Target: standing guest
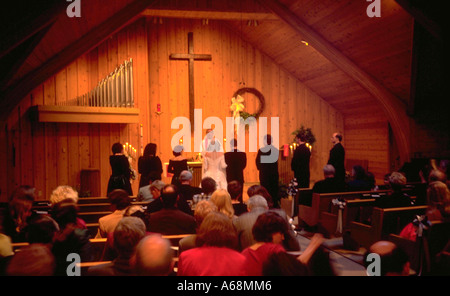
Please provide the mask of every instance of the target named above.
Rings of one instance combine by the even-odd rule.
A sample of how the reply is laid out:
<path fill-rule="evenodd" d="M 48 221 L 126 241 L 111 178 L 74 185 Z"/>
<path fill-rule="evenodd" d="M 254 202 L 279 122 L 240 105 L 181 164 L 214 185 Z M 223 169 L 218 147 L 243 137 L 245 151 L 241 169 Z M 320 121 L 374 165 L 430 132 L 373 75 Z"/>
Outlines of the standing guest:
<path fill-rule="evenodd" d="M 272 198 L 273 203 L 273 207 L 279 208 L 278 184 L 279 180 L 278 162 L 278 158 L 279 152 L 277 148 L 272 145 L 272 139 L 271 135 L 265 135 L 265 146 L 259 149 L 256 158 L 256 166 L 259 172 L 260 185 L 266 188 Z"/>
<path fill-rule="evenodd" d="M 140 218 L 134 217 L 123 217 L 119 222 L 116 227 L 113 234 L 113 241 L 112 243 L 117 254 L 117 257 L 112 262 L 98 265 L 88 268 L 88 276 L 124 276 L 135 275 L 134 266 L 132 262 L 133 257 L 135 254 L 136 246 L 145 235 L 146 233 L 146 228 L 144 223 Z"/>
<path fill-rule="evenodd" d="M 135 269 L 138 276 L 168 276 L 173 272 L 174 262 L 174 254 L 169 240 L 159 235 L 148 235 L 142 239 L 136 247 L 135 264 Z"/>
<path fill-rule="evenodd" d="M 95 238 L 106 238 L 113 233 L 115 228 L 119 222 L 123 217 L 125 211 L 131 204 L 130 199 L 127 192 L 121 189 L 116 189 L 109 194 L 108 197 L 111 204 L 112 209 L 113 213 L 104 216 L 99 219 L 99 225 L 98 232 Z"/>
<path fill-rule="evenodd" d="M 238 150 L 237 147 L 237 139 L 230 140 L 231 151 L 225 153 L 225 163 L 227 164 L 226 171 L 226 177 L 228 184 L 232 181 L 238 181 L 242 184 L 244 184 L 244 176 L 243 172 L 246 166 L 247 160 L 246 153 Z"/>
<path fill-rule="evenodd" d="M 341 192 L 345 191 L 345 186 L 342 185 L 344 184 L 337 183 L 335 179 L 335 170 L 333 166 L 329 164 L 326 164 L 323 169 L 324 179 L 316 182 L 313 186 L 312 191 L 315 193 L 328 193 Z"/>
<path fill-rule="evenodd" d="M 252 229 L 252 233 L 256 243 L 243 250 L 242 253 L 246 258 L 246 267 L 249 276 L 261 276 L 263 263 L 267 260 L 268 256 L 277 252 L 286 252 L 282 245 L 282 242 L 287 232 L 286 224 L 283 218 L 275 212 L 266 212 L 259 215 Z"/>
<path fill-rule="evenodd" d="M 224 214 L 231 219 L 235 218 L 234 212 L 234 208 L 233 208 L 230 195 L 226 190 L 220 189 L 221 190 L 216 190 L 212 195 L 210 199 L 211 202 L 215 204 L 219 212 L 223 213 Z"/>
<path fill-rule="evenodd" d="M 192 234 L 196 232 L 196 223 L 194 217 L 180 210 L 176 206 L 179 195 L 176 188 L 174 185 L 166 185 L 161 192 L 162 209 L 156 212 L 151 213 L 147 223 L 149 232 L 159 233 L 167 235 L 184 234 Z"/>
<path fill-rule="evenodd" d="M 185 170 L 188 170 L 187 159 L 182 155 L 184 147 L 180 145 L 178 145 L 173 148 L 173 152 L 174 158 L 173 158 L 169 160 L 169 164 L 167 170 L 167 172 L 173 174 L 171 182 L 171 184 L 175 185 L 178 187 L 180 184 L 179 177 L 181 172 Z"/>
<path fill-rule="evenodd" d="M 243 199 L 242 195 L 243 191 L 243 187 L 239 181 L 232 181 L 228 183 L 227 189 L 231 197 L 232 205 L 234 209 L 235 215 L 238 216 L 248 211 L 247 206 L 247 205 L 243 203 Z"/>
<path fill-rule="evenodd" d="M 191 172 L 187 170 L 185 170 L 180 173 L 179 181 L 180 179 L 180 185 L 178 189 L 178 190 L 180 197 L 184 198 L 187 202 L 191 202 L 193 200 L 193 196 L 202 192 L 202 188 L 196 187 L 191 186 L 191 181 L 192 183 L 193 176 Z"/>
<path fill-rule="evenodd" d="M 310 184 L 310 161 L 311 153 L 310 149 L 306 145 L 306 136 L 302 134 L 297 134 L 296 140 L 299 145 L 294 152 L 294 154 L 291 163 L 291 168 L 294 172 L 294 176 L 297 180 L 298 184 L 298 188 L 309 188 Z"/>
<path fill-rule="evenodd" d="M 143 154 L 138 160 L 138 172 L 141 174 L 139 184 L 139 188 L 149 185 L 151 181 L 161 180 L 161 175 L 163 171 L 161 159 L 156 155 L 157 145 L 153 143 L 148 143 L 145 148 Z"/>
<path fill-rule="evenodd" d="M 340 133 L 333 133 L 331 140 L 333 147 L 330 151 L 328 160 L 327 164 L 332 164 L 335 169 L 335 176 L 337 183 L 345 185 L 345 150 L 341 142 L 343 138 Z"/>
<path fill-rule="evenodd" d="M 127 156 L 124 155 L 124 146 L 120 143 L 114 143 L 112 146 L 112 151 L 113 155 L 109 158 L 112 171 L 108 184 L 107 190 L 107 194 L 116 189 L 122 189 L 126 191 L 130 197 L 133 195 L 130 180 L 132 173 L 130 169 L 130 163 Z"/>
<path fill-rule="evenodd" d="M 237 244 L 237 237 L 231 221 L 225 214 L 217 212 L 210 212 L 203 221 L 197 233 L 197 244 L 199 247 L 188 250 L 181 253 L 179 259 L 177 275 L 182 276 L 246 276 L 245 265 L 245 257 L 236 250 Z"/>

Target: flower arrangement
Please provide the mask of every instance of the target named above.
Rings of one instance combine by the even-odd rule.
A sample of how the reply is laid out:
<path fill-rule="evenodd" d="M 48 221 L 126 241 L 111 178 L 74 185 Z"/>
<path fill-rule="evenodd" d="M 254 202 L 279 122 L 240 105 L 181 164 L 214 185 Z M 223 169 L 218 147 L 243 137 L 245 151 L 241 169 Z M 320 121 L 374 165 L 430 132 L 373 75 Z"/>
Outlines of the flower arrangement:
<path fill-rule="evenodd" d="M 305 128 L 304 125 L 300 125 L 302 126 L 291 134 L 295 136 L 294 137 L 293 142 L 296 143 L 295 137 L 299 134 L 301 134 L 305 136 L 306 138 L 306 143 L 310 145 L 308 146 L 312 146 L 316 141 L 316 139 L 311 129 L 312 128 Z"/>
<path fill-rule="evenodd" d="M 297 195 L 298 189 L 298 183 L 295 177 L 289 182 L 286 193 L 287 191 L 288 196 L 292 196 L 293 197 Z"/>

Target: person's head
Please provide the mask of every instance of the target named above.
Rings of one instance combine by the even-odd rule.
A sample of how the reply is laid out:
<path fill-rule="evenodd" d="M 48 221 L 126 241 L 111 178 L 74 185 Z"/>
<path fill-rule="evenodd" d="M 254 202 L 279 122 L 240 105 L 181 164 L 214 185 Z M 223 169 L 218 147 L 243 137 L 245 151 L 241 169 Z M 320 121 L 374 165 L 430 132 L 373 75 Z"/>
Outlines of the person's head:
<path fill-rule="evenodd" d="M 165 185 L 161 191 L 161 198 L 163 205 L 164 208 L 174 208 L 176 205 L 178 197 L 178 192 L 176 186 L 171 184 L 167 184 L 169 185 Z"/>
<path fill-rule="evenodd" d="M 202 201 L 198 202 L 195 208 L 194 213 L 194 217 L 196 221 L 198 227 L 199 227 L 204 219 L 209 213 L 214 211 L 218 211 L 217 206 L 212 202 L 208 200 L 200 200 Z"/>
<path fill-rule="evenodd" d="M 123 152 L 123 145 L 121 143 L 117 142 L 112 145 L 112 153 L 114 154 L 118 154 Z"/>
<path fill-rule="evenodd" d="M 48 246 L 43 244 L 39 244 L 35 243 L 21 248 L 20 252 L 15 253 L 15 254 L 11 259 L 6 271 L 6 274 L 10 276 L 52 276 L 54 275 L 56 263 L 55 262 L 55 258 Z"/>
<path fill-rule="evenodd" d="M 219 212 L 221 212 L 228 216 L 230 219 L 233 218 L 234 214 L 234 209 L 232 205 L 230 194 L 225 190 L 221 189 L 222 190 L 216 190 L 211 196 L 210 201 L 215 204 Z"/>
<path fill-rule="evenodd" d="M 182 185 L 183 184 L 190 184 L 193 178 L 193 176 L 191 172 L 187 170 L 183 170 L 180 174 L 179 179 Z"/>
<path fill-rule="evenodd" d="M 119 210 L 123 210 L 129 206 L 130 206 L 131 202 L 128 194 L 125 190 L 121 189 L 115 189 L 108 194 L 108 198 L 111 204 L 115 209 Z"/>
<path fill-rule="evenodd" d="M 437 170 L 432 170 L 429 175 L 428 182 L 429 180 L 429 183 L 437 181 L 446 182 L 447 177 L 443 171 L 435 169 Z"/>
<path fill-rule="evenodd" d="M 427 204 L 430 206 L 436 206 L 445 216 L 450 215 L 450 193 L 449 189 L 446 184 L 440 181 L 435 181 L 430 183 L 427 189 Z"/>
<path fill-rule="evenodd" d="M 272 208 L 273 204 L 272 198 L 270 194 L 265 187 L 264 187 L 260 185 L 252 185 L 247 189 L 247 193 L 249 197 L 251 197 L 255 195 L 259 195 L 263 197 L 267 200 L 267 205 L 268 203 L 269 208 Z"/>
<path fill-rule="evenodd" d="M 393 242 L 387 241 L 378 241 L 371 245 L 368 251 L 364 257 L 364 263 L 367 268 L 369 263 L 367 259 L 368 254 L 373 253 L 380 255 L 380 272 L 381 276 L 389 276 L 396 275 L 405 276 L 409 275 L 410 264 L 408 256 L 405 251 L 397 246 Z"/>
<path fill-rule="evenodd" d="M 366 178 L 366 174 L 365 170 L 362 166 L 358 165 L 354 165 L 352 169 L 352 176 L 357 180 L 362 180 Z"/>
<path fill-rule="evenodd" d="M 201 186 L 203 193 L 207 195 L 211 194 L 216 190 L 217 186 L 217 185 L 214 179 L 210 177 L 204 177 L 201 182 Z"/>
<path fill-rule="evenodd" d="M 334 144 L 340 143 L 342 140 L 343 139 L 342 134 L 341 134 L 337 132 L 336 132 L 334 133 L 333 133 L 331 138 L 331 142 Z"/>
<path fill-rule="evenodd" d="M 233 150 L 237 149 L 238 143 L 236 138 L 232 139 L 230 142 L 230 146 L 232 150 Z"/>
<path fill-rule="evenodd" d="M 176 145 L 173 149 L 173 154 L 176 158 L 176 156 L 180 156 L 182 153 L 184 149 L 184 147 L 180 145 Z"/>
<path fill-rule="evenodd" d="M 131 258 L 135 251 L 136 246 L 145 235 L 146 233 L 146 227 L 142 219 L 135 217 L 124 217 L 120 220 L 115 229 L 113 233 L 113 245 L 119 256 L 123 258 Z"/>
<path fill-rule="evenodd" d="M 301 133 L 298 133 L 296 136 L 297 141 L 300 143 L 306 143 L 307 138 L 305 134 Z"/>
<path fill-rule="evenodd" d="M 211 139 L 214 137 L 214 130 L 210 128 L 209 127 L 206 131 L 206 138 Z"/>
<path fill-rule="evenodd" d="M 160 197 L 161 195 L 161 191 L 164 187 L 166 185 L 163 181 L 159 180 L 156 180 L 152 182 L 149 189 L 154 199 L 156 199 Z"/>
<path fill-rule="evenodd" d="M 67 225 L 72 224 L 76 224 L 78 215 L 78 208 L 76 203 L 74 203 L 72 199 L 66 199 L 60 202 L 59 202 L 52 207 L 51 215 L 54 220 L 58 223 L 60 230 L 61 230 L 65 229 Z"/>
<path fill-rule="evenodd" d="M 157 145 L 154 143 L 148 143 L 144 149 L 143 155 L 144 157 L 148 157 L 155 156 L 156 154 L 157 149 Z"/>
<path fill-rule="evenodd" d="M 334 178 L 335 174 L 335 169 L 333 165 L 329 164 L 325 165 L 323 169 L 324 177 L 327 178 Z"/>
<path fill-rule="evenodd" d="M 263 196 L 259 195 L 255 195 L 251 197 L 250 197 L 247 202 L 247 207 L 250 212 L 256 209 L 260 208 L 265 210 L 269 209 L 267 201 Z"/>
<path fill-rule="evenodd" d="M 30 218 L 29 224 L 26 229 L 26 236 L 27 240 L 30 244 L 35 243 L 49 244 L 53 242 L 55 236 L 59 231 L 59 225 L 54 219 L 47 215 L 37 215 Z"/>
<path fill-rule="evenodd" d="M 402 189 L 406 184 L 406 178 L 402 173 L 398 172 L 392 172 L 390 176 L 389 177 L 389 184 L 392 189 L 397 191 Z"/>
<path fill-rule="evenodd" d="M 15 189 L 11 195 L 8 200 L 9 201 L 13 200 L 16 197 L 21 197 L 26 196 L 30 198 L 30 199 L 34 201 L 36 196 L 35 195 L 35 187 L 28 185 L 22 185 Z"/>
<path fill-rule="evenodd" d="M 143 276 L 167 276 L 172 272 L 174 264 L 173 260 L 174 256 L 170 241 L 157 234 L 153 234 L 144 237 L 139 243 L 136 248 L 135 261 L 135 268 L 138 275 Z"/>
<path fill-rule="evenodd" d="M 268 134 L 264 136 L 264 143 L 267 143 L 267 145 L 271 145 L 272 143 L 272 138 L 270 134 Z"/>
<path fill-rule="evenodd" d="M 237 249 L 237 238 L 236 231 L 232 223 L 231 219 L 223 213 L 213 211 L 206 216 L 200 226 L 197 232 L 196 243 L 198 247 L 204 246 L 225 247 L 233 249 Z"/>
<path fill-rule="evenodd" d="M 286 221 L 276 212 L 269 211 L 259 215 L 252 229 L 252 233 L 254 238 L 257 242 L 270 242 L 278 244 L 281 244 L 288 232 Z"/>
<path fill-rule="evenodd" d="M 8 204 L 8 210 L 11 217 L 14 221 L 16 226 L 20 230 L 24 229 L 27 224 L 27 220 L 32 214 L 32 208 L 34 200 L 35 200 L 34 191 L 27 190 L 21 189 L 23 188 L 18 188 L 12 195 L 10 200 Z"/>
<path fill-rule="evenodd" d="M 234 180 L 234 181 L 229 182 L 227 185 L 227 190 L 229 193 L 232 200 L 238 201 L 242 202 L 242 193 L 243 187 L 239 181 Z"/>
<path fill-rule="evenodd" d="M 74 190 L 71 186 L 63 185 L 56 187 L 53 191 L 50 196 L 50 203 L 53 205 L 66 199 L 69 198 L 73 200 L 76 204 L 78 201 L 78 192 Z"/>

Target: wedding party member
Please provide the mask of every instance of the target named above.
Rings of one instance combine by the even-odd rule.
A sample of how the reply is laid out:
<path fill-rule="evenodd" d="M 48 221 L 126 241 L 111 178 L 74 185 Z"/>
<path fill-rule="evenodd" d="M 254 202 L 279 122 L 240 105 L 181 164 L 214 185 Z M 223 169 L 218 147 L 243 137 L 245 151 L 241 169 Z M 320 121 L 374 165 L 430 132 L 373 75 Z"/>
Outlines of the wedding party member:
<path fill-rule="evenodd" d="M 273 207 L 279 208 L 278 185 L 279 180 L 278 161 L 278 157 L 276 157 L 276 160 L 272 162 L 266 162 L 262 160 L 262 156 L 269 156 L 278 155 L 277 148 L 272 145 L 272 139 L 271 135 L 265 135 L 265 143 L 268 144 L 258 150 L 256 161 L 256 166 L 259 172 L 260 185 L 266 188 L 272 198 L 273 203 Z"/>
<path fill-rule="evenodd" d="M 298 184 L 298 188 L 309 188 L 310 184 L 310 160 L 311 154 L 310 150 L 306 145 L 306 136 L 302 134 L 297 134 L 296 140 L 299 145 L 295 150 L 291 163 L 291 168 L 294 172 L 294 176 L 297 180 Z"/>
<path fill-rule="evenodd" d="M 206 152 L 203 161 L 203 178 L 209 177 L 215 180 L 217 185 L 217 189 L 227 189 L 226 167 L 227 167 L 224 156 L 224 152 L 211 151 L 213 152 Z"/>
<path fill-rule="evenodd" d="M 178 145 L 173 148 L 173 152 L 174 158 L 170 159 L 169 161 L 169 165 L 167 169 L 167 172 L 173 174 L 171 182 L 171 184 L 178 186 L 180 185 L 179 177 L 181 172 L 185 170 L 188 170 L 187 160 L 182 154 L 183 150 L 184 150 L 183 146 L 179 145 Z"/>
<path fill-rule="evenodd" d="M 333 148 L 330 150 L 329 157 L 327 164 L 332 164 L 335 169 L 335 176 L 336 182 L 344 184 L 345 182 L 345 149 L 341 143 L 343 136 L 339 133 L 333 133 L 331 140 L 333 144 Z"/>
<path fill-rule="evenodd" d="M 226 152 L 224 156 L 225 158 L 225 163 L 227 164 L 226 171 L 227 182 L 235 181 L 239 181 L 243 186 L 244 182 L 244 176 L 243 172 L 247 164 L 247 160 L 246 153 L 238 150 L 237 147 L 237 141 L 238 140 L 234 139 L 230 141 L 230 145 L 232 150 L 230 152 Z"/>
<path fill-rule="evenodd" d="M 124 149 L 122 143 L 114 143 L 112 146 L 112 154 L 109 159 L 112 171 L 108 184 L 107 190 L 107 194 L 116 189 L 122 189 L 126 191 L 130 197 L 133 195 L 130 180 L 131 176 L 130 163 L 127 156 L 124 155 Z"/>
<path fill-rule="evenodd" d="M 153 143 L 148 143 L 145 148 L 143 154 L 138 160 L 138 171 L 141 175 L 140 177 L 139 188 L 149 185 L 151 181 L 161 180 L 161 175 L 163 171 L 161 159 L 156 155 L 157 145 Z"/>

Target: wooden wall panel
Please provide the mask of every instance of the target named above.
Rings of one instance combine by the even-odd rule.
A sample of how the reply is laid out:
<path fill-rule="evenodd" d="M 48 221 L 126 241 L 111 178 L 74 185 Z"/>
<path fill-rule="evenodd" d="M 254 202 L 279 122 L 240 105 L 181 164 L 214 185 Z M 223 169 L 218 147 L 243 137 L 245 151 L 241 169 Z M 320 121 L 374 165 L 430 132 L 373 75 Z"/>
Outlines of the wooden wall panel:
<path fill-rule="evenodd" d="M 210 20 L 208 25 L 204 25 L 201 20 L 184 20 L 164 19 L 162 23 L 143 18 L 114 35 L 94 50 L 82 56 L 33 91 L 21 104 L 20 117 L 22 118 L 19 151 L 21 166 L 7 169 L 14 172 L 8 181 L 7 192 L 11 191 L 13 186 L 25 181 L 36 187 L 42 199 L 47 198 L 56 185 L 67 184 L 80 189 L 80 170 L 85 169 L 99 169 L 101 173 L 99 181 L 102 195 L 106 194 L 107 183 L 111 172 L 109 162 L 112 144 L 117 141 L 129 143 L 140 151 L 149 141 L 158 144 L 158 154 L 164 163 L 173 156 L 170 146 L 171 137 L 179 130 L 171 130 L 171 121 L 178 116 L 189 116 L 188 95 L 188 62 L 169 60 L 169 54 L 187 52 L 187 36 L 189 32 L 194 32 L 194 49 L 196 53 L 212 54 L 212 61 L 195 61 L 195 108 L 202 108 L 202 120 L 214 115 L 222 120 L 225 135 L 225 118 L 231 115 L 230 107 L 232 94 L 242 86 L 239 82 L 245 82 L 245 87 L 253 87 L 263 92 L 267 106 L 261 116 L 268 117 L 268 132 L 272 133 L 270 125 L 270 117 L 279 117 L 280 128 L 279 133 L 280 145 L 289 143 L 293 138 L 292 132 L 302 125 L 312 128 L 317 140 L 312 150 L 311 173 L 311 183 L 322 178 L 322 166 L 327 163 L 331 134 L 336 131 L 344 131 L 344 120 L 341 114 L 272 60 L 233 32 L 221 22 Z M 128 124 L 44 123 L 30 124 L 25 121 L 25 109 L 32 105 L 61 103 L 88 92 L 102 79 L 128 58 L 133 58 L 135 104 L 140 110 L 140 124 Z M 244 176 L 248 183 L 259 182 L 255 162 L 256 153 L 248 153 L 248 161 Z M 246 112 L 255 112 L 260 102 L 248 93 L 245 97 Z M 280 166 L 283 170 L 284 182 L 291 178 L 290 163 L 284 161 Z M 12 131 L 12 124 L 8 124 L 8 141 L 16 141 Z M 161 105 L 162 115 L 155 114 L 157 104 Z M 133 185 L 133 192 L 137 194 L 137 181 Z M 9 122 L 18 121 L 12 114 Z M 6 195 L 2 189 L 1 198 L 5 199 Z M 194 157 L 193 153 L 186 153 L 187 157 Z M 249 147 L 247 134 L 246 139 L 247 152 Z M 142 140 L 139 136 L 142 124 Z M 136 160 L 132 165 L 137 169 Z"/>

